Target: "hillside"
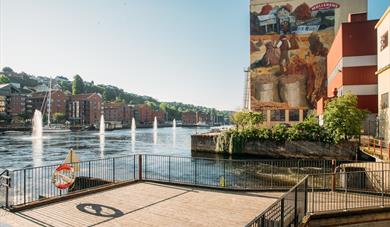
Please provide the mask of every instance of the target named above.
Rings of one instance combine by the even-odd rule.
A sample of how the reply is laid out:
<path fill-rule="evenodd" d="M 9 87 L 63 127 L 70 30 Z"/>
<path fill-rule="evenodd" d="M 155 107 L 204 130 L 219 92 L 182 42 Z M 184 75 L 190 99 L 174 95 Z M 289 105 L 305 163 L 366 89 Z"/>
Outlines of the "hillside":
<path fill-rule="evenodd" d="M 181 113 L 189 111 L 199 111 L 209 113 L 217 117 L 226 118 L 230 115 L 230 111 L 221 111 L 211 108 L 178 102 L 173 101 L 169 102 L 159 101 L 158 99 L 148 96 L 139 95 L 125 91 L 122 89 L 115 86 L 102 84 L 96 84 L 92 81 L 83 81 L 80 75 L 74 75 L 73 80 L 77 79 L 73 84 L 77 84 L 77 93 L 86 93 L 97 92 L 103 95 L 103 101 L 123 101 L 129 104 L 135 105 L 140 104 L 145 104 L 149 105 L 154 109 L 159 109 L 165 111 L 168 115 L 168 120 L 177 119 L 181 119 Z M 48 87 L 50 79 L 49 77 L 32 75 L 22 72 L 18 73 L 13 71 L 11 67 L 4 67 L 0 73 L 1 75 L 0 81 L 20 84 L 20 87 L 24 92 L 29 93 L 41 91 Z M 72 94 L 72 84 L 73 81 L 63 76 L 57 76 L 51 80 L 53 89 L 59 89 Z"/>

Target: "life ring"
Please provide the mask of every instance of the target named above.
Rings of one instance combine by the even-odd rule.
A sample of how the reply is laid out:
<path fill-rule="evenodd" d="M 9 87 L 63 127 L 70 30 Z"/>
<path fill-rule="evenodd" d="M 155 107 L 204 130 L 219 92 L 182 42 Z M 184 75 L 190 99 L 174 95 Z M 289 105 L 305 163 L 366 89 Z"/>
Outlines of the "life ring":
<path fill-rule="evenodd" d="M 59 166 L 58 166 L 55 171 L 52 177 L 52 182 L 55 186 L 56 188 L 61 189 L 66 189 L 70 187 L 75 181 L 75 172 L 72 166 L 71 166 L 67 164 L 63 164 Z"/>

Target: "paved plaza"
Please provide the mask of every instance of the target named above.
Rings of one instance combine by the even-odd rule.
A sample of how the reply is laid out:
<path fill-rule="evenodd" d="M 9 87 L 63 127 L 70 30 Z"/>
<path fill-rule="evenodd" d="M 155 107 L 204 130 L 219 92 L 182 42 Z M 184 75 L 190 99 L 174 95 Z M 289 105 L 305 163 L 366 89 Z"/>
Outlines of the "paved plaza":
<path fill-rule="evenodd" d="M 282 192 L 236 192 L 224 191 L 150 183 L 137 183 L 131 185 L 66 201 L 19 212 L 15 214 L 3 211 L 0 215 L 0 226 L 106 226 L 243 226 L 265 209 L 281 196 Z"/>

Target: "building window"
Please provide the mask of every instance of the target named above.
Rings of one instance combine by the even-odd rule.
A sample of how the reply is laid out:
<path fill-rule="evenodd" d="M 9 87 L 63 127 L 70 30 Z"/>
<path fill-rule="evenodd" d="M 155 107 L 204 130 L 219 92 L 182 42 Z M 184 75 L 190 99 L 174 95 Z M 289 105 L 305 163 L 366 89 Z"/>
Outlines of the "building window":
<path fill-rule="evenodd" d="M 271 110 L 271 121 L 285 121 L 285 110 Z"/>
<path fill-rule="evenodd" d="M 389 93 L 387 92 L 388 93 L 381 94 L 381 108 L 384 109 L 388 108 L 389 106 Z"/>
<path fill-rule="evenodd" d="M 289 121 L 299 121 L 299 110 L 289 110 Z"/>
<path fill-rule="evenodd" d="M 382 35 L 380 41 L 380 51 L 384 50 L 388 45 L 388 31 L 386 31 L 385 34 Z"/>

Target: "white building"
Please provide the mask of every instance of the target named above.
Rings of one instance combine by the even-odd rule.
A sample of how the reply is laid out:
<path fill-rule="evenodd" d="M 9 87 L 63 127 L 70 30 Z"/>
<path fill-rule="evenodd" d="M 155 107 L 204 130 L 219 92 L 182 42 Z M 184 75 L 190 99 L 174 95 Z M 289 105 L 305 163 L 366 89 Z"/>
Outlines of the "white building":
<path fill-rule="evenodd" d="M 390 87 L 390 48 L 389 44 L 390 22 L 390 7 L 388 7 L 386 11 L 383 15 L 378 22 L 375 27 L 377 31 L 377 47 L 378 57 L 377 64 L 378 68 L 376 73 L 378 77 L 378 116 L 380 129 L 379 131 L 380 137 L 383 137 L 386 143 L 390 143 L 390 109 L 389 105 Z"/>

